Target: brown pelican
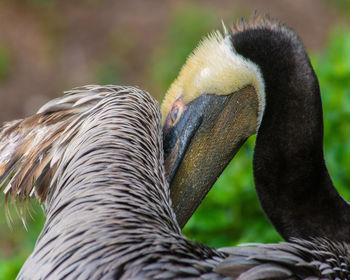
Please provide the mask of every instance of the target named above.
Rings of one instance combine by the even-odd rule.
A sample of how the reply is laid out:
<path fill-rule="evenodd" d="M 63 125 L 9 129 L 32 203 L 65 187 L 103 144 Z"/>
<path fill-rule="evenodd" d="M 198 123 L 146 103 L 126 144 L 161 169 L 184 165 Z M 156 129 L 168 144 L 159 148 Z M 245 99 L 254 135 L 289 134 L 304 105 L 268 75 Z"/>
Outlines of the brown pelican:
<path fill-rule="evenodd" d="M 293 240 L 289 243 L 244 248 L 215 250 L 189 241 L 182 236 L 170 203 L 170 196 L 164 173 L 159 109 L 156 103 L 147 93 L 135 88 L 111 86 L 87 86 L 72 90 L 68 94 L 45 105 L 34 116 L 7 124 L 0 134 L 0 157 L 1 185 L 8 196 L 18 197 L 22 200 L 29 196 L 35 196 L 45 204 L 46 221 L 33 252 L 24 265 L 17 279 L 236 279 L 293 279 L 298 279 L 317 275 L 321 277 L 329 275 L 327 267 L 338 266 L 344 270 L 336 271 L 341 278 L 347 265 L 348 246 L 340 242 L 334 252 L 338 258 L 329 258 L 330 254 L 320 252 L 318 260 L 305 254 L 311 247 L 306 241 Z M 221 103 L 213 101 L 213 105 L 229 105 L 233 108 L 248 103 L 246 110 L 236 110 L 234 115 L 228 109 L 223 116 L 239 116 L 244 119 L 235 118 L 244 124 L 237 140 L 247 137 L 246 130 L 256 126 L 256 120 L 247 121 L 249 116 L 259 116 L 259 101 L 252 104 L 241 99 L 232 98 Z M 239 93 L 252 92 L 251 99 L 257 95 L 249 87 Z M 168 173 L 174 178 L 180 174 L 168 168 Z M 177 138 L 187 140 L 183 135 L 173 134 L 175 143 Z M 176 149 L 172 149 L 173 153 L 181 152 L 181 145 Z M 219 34 L 207 40 L 220 40 Z M 173 155 L 174 167 L 180 162 Z M 221 118 L 212 111 L 215 121 Z M 177 114 L 171 114 L 175 121 Z M 246 65 L 239 63 L 243 70 Z"/>
<path fill-rule="evenodd" d="M 3 129 L 0 137 L 1 179 L 5 194 L 24 200 L 27 196 L 34 196 L 45 203 L 46 222 L 36 243 L 34 250 L 21 269 L 17 279 L 167 279 L 193 277 L 204 275 L 221 276 L 212 271 L 216 264 L 224 258 L 225 254 L 188 241 L 182 236 L 170 203 L 170 194 L 164 174 L 160 113 L 158 104 L 147 92 L 131 87 L 101 86 L 88 86 L 72 90 L 65 95 L 46 104 L 33 116 L 7 124 Z"/>
<path fill-rule="evenodd" d="M 160 114 L 158 104 L 144 91 L 130 87 L 104 86 L 87 86 L 72 90 L 65 95 L 46 104 L 34 116 L 6 124 L 1 133 L 1 181 L 7 195 L 23 200 L 29 196 L 34 196 L 45 203 L 46 222 L 33 251 L 21 269 L 17 279 L 236 279 L 263 279 L 297 279 L 311 275 L 324 275 L 328 264 L 323 262 L 313 263 L 305 253 L 309 245 L 302 241 L 270 245 L 266 247 L 232 248 L 217 250 L 189 241 L 182 235 L 171 206 L 170 193 L 164 172 Z M 349 249 L 339 244 L 339 254 Z M 270 252 L 267 260 L 264 250 Z M 330 266 L 337 262 L 332 260 Z"/>
<path fill-rule="evenodd" d="M 169 89 L 162 106 L 166 169 L 171 183 L 172 197 L 179 224 L 183 226 L 201 201 L 236 151 L 238 146 L 256 129 L 257 135 L 254 157 L 254 175 L 256 188 L 262 207 L 274 226 L 285 239 L 295 242 L 295 238 L 308 248 L 304 253 L 309 255 L 310 259 L 304 262 L 315 263 L 333 259 L 335 267 L 330 264 L 326 265 L 328 275 L 326 279 L 350 279 L 350 206 L 338 193 L 333 185 L 324 162 L 323 149 L 323 131 L 322 108 L 318 81 L 302 43 L 298 36 L 290 29 L 277 21 L 259 17 L 249 23 L 243 22 L 234 26 L 224 37 L 216 32 L 204 40 L 187 60 L 177 79 Z M 259 261 L 272 260 L 269 256 L 275 245 L 270 245 L 259 251 Z M 244 118 L 244 135 L 242 131 L 242 116 L 236 114 L 237 110 Z M 252 113 L 248 116 L 244 116 L 244 109 Z M 289 249 L 295 246 L 288 243 Z M 344 274 L 337 274 L 340 270 Z"/>

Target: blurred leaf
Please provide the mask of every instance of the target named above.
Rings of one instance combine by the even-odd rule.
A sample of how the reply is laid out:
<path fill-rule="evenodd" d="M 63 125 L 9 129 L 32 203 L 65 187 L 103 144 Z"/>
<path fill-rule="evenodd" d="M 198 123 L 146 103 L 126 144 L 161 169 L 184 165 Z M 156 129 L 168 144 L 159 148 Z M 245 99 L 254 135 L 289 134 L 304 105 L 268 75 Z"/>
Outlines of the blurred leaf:
<path fill-rule="evenodd" d="M 338 11 L 342 13 L 346 16 L 349 16 L 350 14 L 350 1 L 348 0 L 327 0 L 327 3 L 331 6 L 337 8 Z"/>
<path fill-rule="evenodd" d="M 96 71 L 95 74 L 97 81 L 98 84 L 117 84 L 121 81 L 120 76 L 120 72 L 117 63 L 107 62 L 99 66 Z"/>
<path fill-rule="evenodd" d="M 7 47 L 0 45 L 0 82 L 4 81 L 10 72 L 11 68 L 12 57 L 10 51 Z"/>
<path fill-rule="evenodd" d="M 36 240 L 44 224 L 44 217 L 40 205 L 35 201 L 28 201 L 25 208 L 29 209 L 23 213 L 27 214 L 26 220 L 28 231 L 26 231 L 19 216 L 16 212 L 18 212 L 18 206 L 10 207 L 10 210 L 13 221 L 10 226 L 7 223 L 5 217 L 5 211 L 4 207 L 0 207 L 0 279 L 14 279 L 26 259 L 33 250 Z M 4 197 L 0 196 L 0 205 L 4 206 Z M 34 217 L 30 218 L 29 212 Z"/>
<path fill-rule="evenodd" d="M 320 54 L 312 56 L 312 62 L 315 67 L 319 79 L 323 104 L 324 117 L 325 149 L 325 156 L 328 168 L 334 183 L 338 190 L 345 199 L 350 200 L 350 128 L 350 33 L 347 29 L 336 28 L 331 34 L 324 52 Z"/>
<path fill-rule="evenodd" d="M 15 279 L 23 263 L 23 259 L 16 257 L 15 257 L 8 260 L 2 260 L 0 257 L 0 279 Z"/>
<path fill-rule="evenodd" d="M 202 6 L 185 4 L 176 10 L 173 15 L 168 26 L 165 37 L 164 44 L 159 47 L 155 52 L 153 62 L 151 66 L 151 78 L 154 84 L 160 88 L 161 92 L 165 92 L 177 75 L 185 61 L 187 57 L 192 51 L 198 43 L 201 38 L 213 29 L 215 18 L 213 11 L 203 5 Z"/>

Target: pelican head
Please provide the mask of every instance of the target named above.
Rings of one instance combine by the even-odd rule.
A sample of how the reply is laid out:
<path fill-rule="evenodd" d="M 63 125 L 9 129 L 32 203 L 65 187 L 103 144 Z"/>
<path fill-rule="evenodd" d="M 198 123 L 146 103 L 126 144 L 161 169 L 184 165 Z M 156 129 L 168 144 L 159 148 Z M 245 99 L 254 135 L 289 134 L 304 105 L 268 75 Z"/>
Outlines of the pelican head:
<path fill-rule="evenodd" d="M 202 40 L 194 51 L 188 58 L 179 75 L 167 92 L 161 107 L 163 128 L 166 173 L 170 186 L 173 203 L 179 224 L 183 227 L 234 155 L 249 136 L 255 133 L 260 123 L 264 109 L 264 85 L 262 75 L 258 66 L 246 59 L 235 51 L 229 34 L 223 36 L 220 32 L 216 31 Z"/>

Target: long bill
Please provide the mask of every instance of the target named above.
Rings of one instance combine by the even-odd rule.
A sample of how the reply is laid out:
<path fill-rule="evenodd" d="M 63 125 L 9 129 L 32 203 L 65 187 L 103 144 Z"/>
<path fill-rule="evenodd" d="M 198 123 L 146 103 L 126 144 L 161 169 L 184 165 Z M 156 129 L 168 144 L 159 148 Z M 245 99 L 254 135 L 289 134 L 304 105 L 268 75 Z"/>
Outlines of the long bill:
<path fill-rule="evenodd" d="M 178 222 L 182 229 L 225 168 L 248 137 L 256 132 L 258 116 L 258 101 L 255 89 L 251 86 L 247 86 L 228 95 L 202 94 L 187 104 L 182 103 L 181 97 L 177 100 L 175 105 L 165 114 L 165 122 L 163 128 L 166 173 L 170 187 L 172 201 Z"/>

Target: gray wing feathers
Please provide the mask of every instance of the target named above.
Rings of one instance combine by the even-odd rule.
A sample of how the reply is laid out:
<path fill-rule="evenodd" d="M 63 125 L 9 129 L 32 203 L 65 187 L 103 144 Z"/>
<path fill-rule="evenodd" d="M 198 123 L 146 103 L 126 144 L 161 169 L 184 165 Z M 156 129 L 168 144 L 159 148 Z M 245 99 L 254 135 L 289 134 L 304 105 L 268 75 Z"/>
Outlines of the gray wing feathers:
<path fill-rule="evenodd" d="M 349 276 L 350 258 L 350 252 L 348 244 L 330 241 L 325 239 L 317 238 L 319 239 L 305 240 L 292 239 L 291 242 L 284 242 L 276 244 L 246 244 L 246 246 L 220 249 L 219 251 L 226 253 L 228 257 L 218 264 L 214 271 L 240 280 L 277 279 L 338 279 L 345 279 Z"/>
<path fill-rule="evenodd" d="M 219 263 L 215 270 L 218 273 L 242 280 L 275 279 L 288 279 L 292 276 L 292 272 L 288 269 L 284 268 L 283 265 L 295 265 L 294 256 L 288 253 L 270 248 L 254 247 L 234 247 L 232 248 L 224 248 L 219 251 L 227 253 L 230 255 L 223 262 Z"/>

